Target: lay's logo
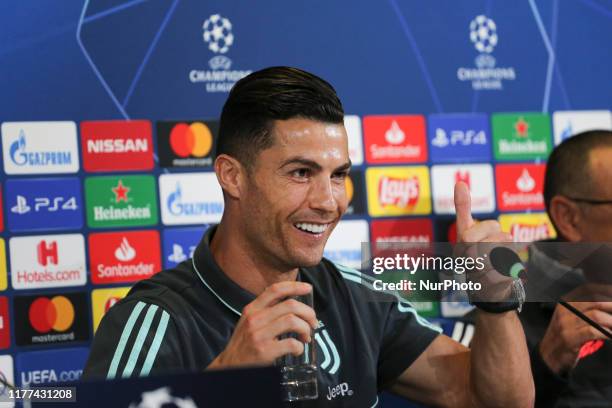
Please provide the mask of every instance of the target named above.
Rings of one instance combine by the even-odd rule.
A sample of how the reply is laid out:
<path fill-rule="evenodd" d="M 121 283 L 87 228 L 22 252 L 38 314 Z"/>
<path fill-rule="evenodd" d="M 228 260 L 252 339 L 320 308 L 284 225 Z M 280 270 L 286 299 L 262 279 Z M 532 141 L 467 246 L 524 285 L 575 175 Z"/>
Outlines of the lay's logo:
<path fill-rule="evenodd" d="M 533 214 L 506 214 L 500 215 L 499 220 L 502 230 L 511 234 L 514 242 L 530 242 L 545 239 L 554 238 L 556 234 L 555 230 L 546 213 L 535 213 Z"/>
<path fill-rule="evenodd" d="M 369 215 L 374 216 L 430 214 L 431 210 L 430 185 L 428 168 L 424 166 L 407 166 L 403 167 L 377 167 L 366 169 Z"/>
<path fill-rule="evenodd" d="M 513 224 L 511 227 L 510 232 L 515 242 L 530 242 L 545 239 L 551 237 L 551 230 L 545 222 L 541 224 L 534 225 L 526 224 Z"/>
<path fill-rule="evenodd" d="M 407 179 L 388 177 L 382 177 L 379 182 L 379 202 L 384 207 L 392 205 L 402 208 L 412 207 L 417 203 L 419 196 L 419 179 L 415 176 Z"/>

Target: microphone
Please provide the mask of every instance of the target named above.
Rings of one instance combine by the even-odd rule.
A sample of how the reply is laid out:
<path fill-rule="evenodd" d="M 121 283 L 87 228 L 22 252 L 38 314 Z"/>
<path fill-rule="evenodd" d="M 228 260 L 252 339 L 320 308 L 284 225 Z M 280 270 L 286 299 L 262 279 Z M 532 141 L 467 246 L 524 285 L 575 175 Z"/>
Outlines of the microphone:
<path fill-rule="evenodd" d="M 519 256 L 515 252 L 508 248 L 504 247 L 494 247 L 490 253 L 490 260 L 491 264 L 498 272 L 516 279 L 520 279 L 525 284 L 528 280 L 527 271 Z M 558 303 L 562 306 L 610 339 L 612 340 L 612 334 L 596 322 L 568 303 L 560 299 Z"/>

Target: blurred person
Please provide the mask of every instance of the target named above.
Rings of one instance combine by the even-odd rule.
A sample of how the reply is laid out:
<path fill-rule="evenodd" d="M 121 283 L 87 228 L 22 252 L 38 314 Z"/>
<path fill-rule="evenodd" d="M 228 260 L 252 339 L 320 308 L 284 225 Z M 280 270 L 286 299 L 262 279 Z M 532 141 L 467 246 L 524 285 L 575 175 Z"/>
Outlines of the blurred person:
<path fill-rule="evenodd" d="M 493 308 L 477 313 L 478 332 L 470 350 L 449 338 L 417 314 L 411 304 L 392 294 L 381 293 L 385 302 L 372 302 L 368 276 L 323 258 L 324 245 L 349 204 L 344 184 L 351 167 L 342 105 L 332 86 L 322 79 L 296 68 L 274 67 L 255 72 L 236 83 L 223 107 L 214 169 L 224 194 L 225 208 L 220 224 L 206 231 L 192 258 L 135 285 L 127 296 L 109 310 L 98 328 L 83 378 L 103 377 L 108 379 L 186 371 L 272 365 L 279 356 L 304 353 L 303 342 L 311 340 L 313 329 L 319 356 L 330 355 L 334 364 L 318 370 L 319 399 L 294 406 L 373 407 L 378 405 L 378 393 L 387 389 L 406 398 L 429 405 L 455 407 L 524 407 L 533 405 L 534 392 L 525 337 L 514 308 Z M 460 182 L 455 191 L 458 235 L 463 242 L 509 241 L 496 221 L 474 222 L 471 216 L 469 189 Z M 290 298 L 313 291 L 314 309 Z M 292 331 L 298 338 L 278 338 Z"/>
<path fill-rule="evenodd" d="M 612 345 L 605 335 L 563 307 L 554 302 L 529 302 L 529 296 L 520 317 L 524 327 L 530 350 L 533 374 L 536 387 L 536 407 L 612 407 Z M 586 243 L 593 242 L 612 243 L 612 131 L 595 130 L 578 134 L 564 141 L 553 150 L 547 164 L 544 186 L 544 196 L 547 212 L 559 236 L 556 241 L 566 243 Z M 545 275 L 555 282 L 555 290 L 568 299 L 581 300 L 569 303 L 607 330 L 612 332 L 612 285 L 601 285 L 585 282 L 581 271 L 559 263 L 555 248 L 550 241 L 533 245 L 527 269 L 529 276 Z M 608 271 L 596 271 L 612 277 L 612 264 L 600 259 L 599 264 L 607 265 Z"/>

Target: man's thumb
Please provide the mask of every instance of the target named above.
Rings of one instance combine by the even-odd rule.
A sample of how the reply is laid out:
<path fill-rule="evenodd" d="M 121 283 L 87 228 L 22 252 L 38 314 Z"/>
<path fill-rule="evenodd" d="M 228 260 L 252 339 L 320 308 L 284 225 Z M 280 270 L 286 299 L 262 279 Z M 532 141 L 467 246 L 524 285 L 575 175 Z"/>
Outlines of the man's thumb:
<path fill-rule="evenodd" d="M 456 213 L 456 217 L 457 233 L 458 237 L 462 236 L 464 231 L 471 227 L 474 223 L 471 213 L 471 200 L 469 188 L 467 184 L 461 181 L 460 181 L 455 184 L 454 193 L 454 202 Z"/>

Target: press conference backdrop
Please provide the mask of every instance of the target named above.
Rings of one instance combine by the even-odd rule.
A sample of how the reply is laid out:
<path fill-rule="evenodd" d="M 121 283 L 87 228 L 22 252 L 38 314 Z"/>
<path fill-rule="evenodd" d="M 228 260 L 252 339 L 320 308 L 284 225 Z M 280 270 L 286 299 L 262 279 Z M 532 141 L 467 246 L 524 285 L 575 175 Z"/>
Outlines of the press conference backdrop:
<path fill-rule="evenodd" d="M 590 128 L 611 128 L 612 83 L 610 79 L 612 27 L 612 0 L 430 1 L 280 1 L 98 0 L 47 2 L 27 1 L 0 4 L 1 135 L 2 139 L 0 237 L 0 371 L 7 380 L 21 385 L 78 379 L 100 317 L 138 281 L 188 258 L 206 226 L 219 220 L 224 202 L 211 167 L 220 110 L 232 83 L 250 72 L 271 65 L 297 66 L 320 75 L 335 86 L 344 104 L 354 170 L 347 185 L 352 205 L 325 249 L 328 257 L 350 266 L 359 266 L 361 241 L 444 241 L 453 237 L 452 187 L 458 179 L 470 184 L 474 211 L 480 218 L 496 218 L 520 242 L 554 236 L 554 230 L 543 212 L 542 182 L 546 159 L 553 146 L 574 133 Z M 452 335 L 452 320 L 467 310 L 463 302 L 423 302 L 417 307 Z"/>

